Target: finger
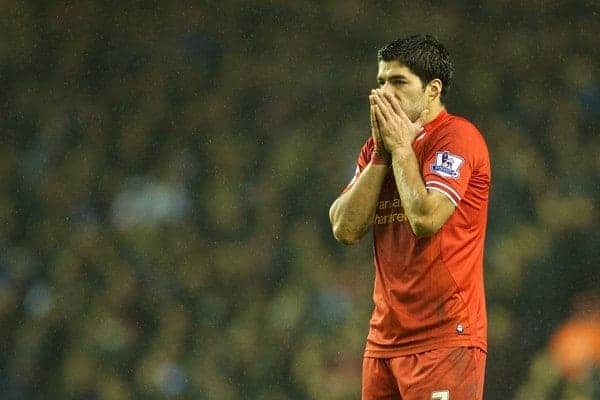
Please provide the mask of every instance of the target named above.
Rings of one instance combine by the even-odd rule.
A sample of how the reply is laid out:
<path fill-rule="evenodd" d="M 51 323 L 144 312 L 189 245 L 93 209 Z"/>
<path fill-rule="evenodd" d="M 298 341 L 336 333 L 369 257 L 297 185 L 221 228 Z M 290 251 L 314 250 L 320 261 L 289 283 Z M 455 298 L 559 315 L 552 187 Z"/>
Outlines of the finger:
<path fill-rule="evenodd" d="M 385 125 L 386 120 L 382 112 L 381 108 L 377 105 L 375 107 L 374 105 L 374 110 L 378 126 L 382 126 Z M 381 129 L 379 133 L 382 134 L 382 133 Z"/>
<path fill-rule="evenodd" d="M 387 112 L 386 117 L 389 121 L 390 119 L 396 117 L 400 117 L 401 121 L 410 123 L 410 121 L 402 109 L 398 101 L 396 109 L 389 100 L 393 98 L 393 96 L 381 90 L 378 90 L 378 96 L 381 100 L 385 107 L 382 111 Z"/>
<path fill-rule="evenodd" d="M 374 107 L 375 106 L 371 105 L 370 110 L 370 118 L 372 129 L 376 130 L 378 127 L 374 109 Z"/>
<path fill-rule="evenodd" d="M 424 109 L 421 113 L 420 115 L 415 122 L 415 125 L 419 126 L 421 129 L 424 125 L 426 120 L 429 113 L 429 111 L 428 109 Z"/>
<path fill-rule="evenodd" d="M 386 100 L 389 102 L 390 106 L 394 111 L 397 114 L 402 118 L 408 121 L 410 121 L 408 117 L 404 111 L 403 110 L 400 103 L 396 97 L 394 95 L 387 93 L 384 92 L 383 94 Z"/>
<path fill-rule="evenodd" d="M 408 116 L 404 111 L 397 97 L 394 95 L 387 93 L 382 93 L 386 99 L 390 104 L 390 106 L 399 117 L 406 123 L 410 123 L 412 122 Z"/>
<path fill-rule="evenodd" d="M 386 107 L 393 111 L 394 110 L 386 95 L 387 94 L 380 90 L 377 90 L 376 92 L 378 97 L 381 99 L 382 103 L 386 105 Z"/>
<path fill-rule="evenodd" d="M 375 94 L 371 94 L 369 97 L 369 102 L 371 106 L 374 106 L 376 104 L 375 99 Z"/>
<path fill-rule="evenodd" d="M 375 106 L 371 106 L 370 109 L 370 116 L 372 132 L 372 136 L 374 141 L 377 146 L 381 145 L 381 136 L 379 128 L 379 124 L 375 113 Z"/>
<path fill-rule="evenodd" d="M 388 106 L 384 103 L 379 94 L 373 96 L 378 110 L 381 114 L 385 121 L 389 120 L 391 117 L 390 110 L 388 110 Z"/>

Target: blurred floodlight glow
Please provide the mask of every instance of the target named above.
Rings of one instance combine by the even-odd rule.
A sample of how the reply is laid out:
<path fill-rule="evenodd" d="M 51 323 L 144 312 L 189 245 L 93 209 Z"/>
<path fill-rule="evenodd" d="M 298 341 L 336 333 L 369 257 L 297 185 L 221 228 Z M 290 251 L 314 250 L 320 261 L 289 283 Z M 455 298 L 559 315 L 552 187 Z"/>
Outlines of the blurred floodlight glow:
<path fill-rule="evenodd" d="M 94 334 L 96 341 L 101 348 L 107 351 L 117 351 L 122 350 L 126 347 L 128 340 L 128 333 L 125 327 L 118 320 L 111 318 L 106 318 L 101 321 Z"/>
<path fill-rule="evenodd" d="M 120 229 L 127 229 L 133 227 L 151 227 L 161 223 L 175 222 L 181 220 L 189 211 L 189 200 L 185 191 L 167 183 L 159 182 L 137 178 L 129 181 L 125 187 L 115 198 L 112 209 L 112 222 Z"/>
<path fill-rule="evenodd" d="M 156 369 L 154 377 L 154 383 L 165 396 L 177 396 L 185 389 L 187 381 L 186 374 L 180 366 L 174 363 L 168 362 L 162 364 Z"/>
<path fill-rule="evenodd" d="M 50 289 L 45 283 L 35 283 L 28 291 L 24 300 L 24 305 L 27 312 L 35 316 L 40 317 L 44 316 L 53 309 L 53 301 Z"/>

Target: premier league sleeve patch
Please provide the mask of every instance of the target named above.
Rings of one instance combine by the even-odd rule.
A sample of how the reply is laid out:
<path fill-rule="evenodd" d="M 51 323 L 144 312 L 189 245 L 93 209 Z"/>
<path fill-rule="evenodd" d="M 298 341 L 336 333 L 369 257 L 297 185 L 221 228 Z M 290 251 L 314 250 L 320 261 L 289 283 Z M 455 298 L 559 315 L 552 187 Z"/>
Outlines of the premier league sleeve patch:
<path fill-rule="evenodd" d="M 456 179 L 460 178 L 460 168 L 464 161 L 461 157 L 453 154 L 447 151 L 436 152 L 436 157 L 434 161 L 431 166 L 431 171 L 441 176 Z"/>

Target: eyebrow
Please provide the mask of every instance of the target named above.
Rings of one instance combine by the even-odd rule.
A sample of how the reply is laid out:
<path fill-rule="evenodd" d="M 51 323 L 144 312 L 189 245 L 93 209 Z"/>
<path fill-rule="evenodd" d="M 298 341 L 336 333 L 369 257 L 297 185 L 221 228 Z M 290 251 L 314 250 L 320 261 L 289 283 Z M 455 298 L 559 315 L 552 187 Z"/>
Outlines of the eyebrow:
<path fill-rule="evenodd" d="M 405 76 L 401 74 L 396 74 L 388 76 L 387 80 L 398 79 L 402 79 L 407 80 L 406 76 Z M 377 76 L 377 80 L 379 81 L 384 79 L 381 76 Z"/>

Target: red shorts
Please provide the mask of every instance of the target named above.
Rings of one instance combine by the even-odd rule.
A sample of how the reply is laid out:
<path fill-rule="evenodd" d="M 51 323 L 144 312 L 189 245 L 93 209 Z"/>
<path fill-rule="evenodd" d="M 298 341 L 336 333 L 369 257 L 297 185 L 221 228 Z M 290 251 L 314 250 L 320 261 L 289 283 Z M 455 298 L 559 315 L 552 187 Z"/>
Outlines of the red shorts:
<path fill-rule="evenodd" d="M 422 353 L 385 359 L 364 357 L 363 361 L 362 382 L 362 400 L 481 400 L 483 395 L 486 355 L 481 349 L 472 347 L 460 347 L 438 349 Z"/>

